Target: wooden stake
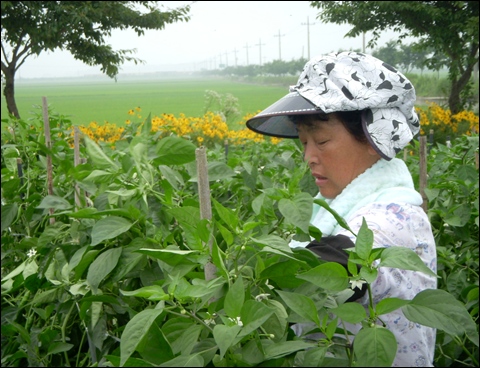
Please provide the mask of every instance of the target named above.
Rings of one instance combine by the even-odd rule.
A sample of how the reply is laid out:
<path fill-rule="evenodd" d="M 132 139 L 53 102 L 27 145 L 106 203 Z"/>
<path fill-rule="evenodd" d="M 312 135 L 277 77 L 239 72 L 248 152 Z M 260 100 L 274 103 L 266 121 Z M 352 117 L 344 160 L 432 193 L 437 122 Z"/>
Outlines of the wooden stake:
<path fill-rule="evenodd" d="M 422 207 L 426 213 L 428 206 L 428 199 L 425 193 L 425 190 L 427 182 L 427 147 L 426 136 L 420 136 L 420 154 L 419 171 L 420 169 L 419 178 L 419 186 L 420 186 L 419 190 L 423 200 Z"/>
<path fill-rule="evenodd" d="M 196 148 L 196 157 L 199 195 L 200 209 L 200 215 L 201 219 L 205 219 L 212 220 L 212 215 L 210 191 L 208 176 L 208 170 L 205 147 Z M 205 266 L 205 278 L 207 281 L 215 278 L 217 270 L 214 264 L 210 261 L 208 261 Z M 213 238 L 211 236 L 208 244 L 210 256 L 211 257 L 212 252 Z"/>
<path fill-rule="evenodd" d="M 50 131 L 48 110 L 48 106 L 46 97 L 42 97 L 43 114 L 45 137 L 45 144 L 49 152 L 51 149 L 51 140 Z M 53 177 L 52 158 L 50 153 L 48 152 L 46 156 L 47 172 L 47 190 L 49 195 L 53 195 Z M 52 216 L 50 218 L 50 224 L 54 224 L 56 219 Z M 54 209 L 50 207 L 49 211 L 50 215 L 54 215 Z"/>

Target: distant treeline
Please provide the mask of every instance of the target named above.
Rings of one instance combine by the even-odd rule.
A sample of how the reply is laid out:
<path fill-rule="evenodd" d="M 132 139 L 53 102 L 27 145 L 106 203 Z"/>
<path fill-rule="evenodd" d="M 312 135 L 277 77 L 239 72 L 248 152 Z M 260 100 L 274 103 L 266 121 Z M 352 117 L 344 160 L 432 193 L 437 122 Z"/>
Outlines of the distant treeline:
<path fill-rule="evenodd" d="M 275 60 L 271 62 L 260 65 L 256 64 L 237 66 L 230 66 L 221 64 L 216 68 L 208 70 L 206 69 L 201 70 L 200 73 L 208 75 L 232 75 L 244 77 L 250 77 L 262 75 L 284 76 L 287 75 L 297 75 L 302 71 L 303 67 L 308 60 L 302 57 L 296 60 L 292 59 L 291 61 Z M 409 45 L 399 45 L 393 40 L 386 43 L 386 46 L 380 48 L 370 52 L 374 56 L 406 73 L 417 71 L 421 74 L 427 69 L 426 62 L 431 53 L 427 50 L 419 50 Z M 347 51 L 363 52 L 357 48 L 356 50 L 342 50 Z"/>

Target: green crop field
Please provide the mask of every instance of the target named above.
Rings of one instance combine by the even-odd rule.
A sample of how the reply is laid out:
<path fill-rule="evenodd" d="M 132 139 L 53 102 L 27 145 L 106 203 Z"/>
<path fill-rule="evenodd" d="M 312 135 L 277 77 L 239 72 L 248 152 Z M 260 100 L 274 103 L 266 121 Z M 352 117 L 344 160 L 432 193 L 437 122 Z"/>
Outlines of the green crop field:
<path fill-rule="evenodd" d="M 253 113 L 266 107 L 288 92 L 288 87 L 255 85 L 229 81 L 224 79 L 189 77 L 179 77 L 163 78 L 154 75 L 139 77 L 120 78 L 117 82 L 104 76 L 83 78 L 66 78 L 35 80 L 18 80 L 16 84 L 15 97 L 20 114 L 23 119 L 27 119 L 36 113 L 41 114 L 42 95 L 46 97 L 49 105 L 54 112 L 70 117 L 73 125 L 87 125 L 94 120 L 99 124 L 106 122 L 122 125 L 126 120 L 136 118 L 128 115 L 128 111 L 137 107 L 141 108 L 142 119 L 149 115 L 158 116 L 164 113 L 178 115 L 183 112 L 187 117 L 203 116 L 205 104 L 205 90 L 212 90 L 222 94 L 230 93 L 239 100 L 239 105 L 242 117 L 248 113 Z M 4 97 L 2 99 L 2 108 L 1 115 L 2 119 L 8 116 Z"/>

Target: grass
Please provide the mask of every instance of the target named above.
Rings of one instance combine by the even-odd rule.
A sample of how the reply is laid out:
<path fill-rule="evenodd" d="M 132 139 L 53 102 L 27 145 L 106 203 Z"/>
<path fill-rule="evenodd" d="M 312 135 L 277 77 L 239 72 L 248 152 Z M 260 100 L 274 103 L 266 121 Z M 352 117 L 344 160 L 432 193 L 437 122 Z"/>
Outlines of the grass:
<path fill-rule="evenodd" d="M 183 112 L 187 117 L 203 116 L 204 110 L 204 95 L 206 90 L 212 90 L 222 94 L 229 93 L 238 98 L 242 116 L 264 109 L 281 97 L 288 93 L 288 88 L 277 86 L 256 85 L 230 81 L 224 79 L 189 77 L 159 78 L 154 75 L 149 77 L 121 78 L 116 82 L 104 76 L 100 77 L 40 80 L 20 80 L 16 82 L 16 91 L 15 96 L 20 115 L 24 119 L 31 117 L 35 113 L 41 113 L 42 96 L 45 96 L 52 110 L 60 114 L 69 116 L 74 125 L 87 125 L 93 121 L 100 123 L 108 122 L 123 125 L 126 119 L 133 119 L 126 112 L 140 106 L 143 119 L 150 115 L 159 116 L 163 113 L 178 115 Z M 2 98 L 1 119 L 8 118 L 5 100 Z"/>

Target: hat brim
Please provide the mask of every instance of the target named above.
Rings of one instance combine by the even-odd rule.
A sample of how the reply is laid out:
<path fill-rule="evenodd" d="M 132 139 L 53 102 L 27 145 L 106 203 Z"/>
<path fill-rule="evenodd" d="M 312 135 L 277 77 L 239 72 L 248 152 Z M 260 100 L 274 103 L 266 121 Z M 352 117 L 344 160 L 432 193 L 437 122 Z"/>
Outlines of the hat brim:
<path fill-rule="evenodd" d="M 298 132 L 294 123 L 290 120 L 289 116 L 295 115 L 316 114 L 322 113 L 322 110 L 303 97 L 297 92 L 291 92 L 246 122 L 246 126 L 253 131 L 260 134 L 282 138 L 298 138 Z"/>

